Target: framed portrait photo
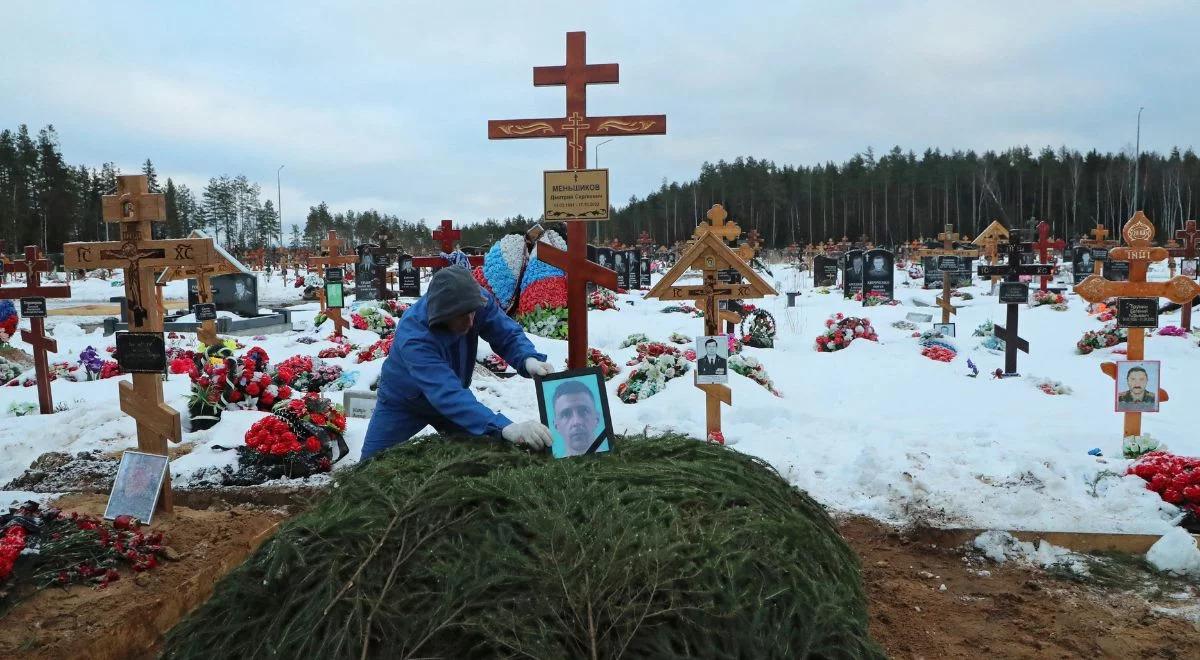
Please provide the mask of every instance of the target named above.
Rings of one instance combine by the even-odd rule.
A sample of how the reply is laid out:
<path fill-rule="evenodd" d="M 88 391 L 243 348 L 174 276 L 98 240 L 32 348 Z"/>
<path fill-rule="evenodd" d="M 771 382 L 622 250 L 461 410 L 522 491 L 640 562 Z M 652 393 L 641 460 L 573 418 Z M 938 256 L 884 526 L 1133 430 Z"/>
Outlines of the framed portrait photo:
<path fill-rule="evenodd" d="M 150 523 L 159 497 L 168 466 L 167 456 L 127 450 L 123 453 L 104 514 L 104 519 L 113 519 L 121 515 L 129 515 L 144 523 Z"/>
<path fill-rule="evenodd" d="M 1197 259 L 1181 259 L 1181 274 L 1186 277 L 1196 277 L 1197 273 Z"/>
<path fill-rule="evenodd" d="M 552 451 L 555 458 L 560 458 L 610 451 L 613 438 L 611 418 L 603 377 L 599 367 L 590 367 L 583 369 L 569 370 L 534 379 L 537 394 L 541 420 L 549 429 L 553 440 Z"/>
<path fill-rule="evenodd" d="M 955 338 L 956 334 L 955 323 L 947 323 L 943 324 L 939 323 L 932 324 L 933 331 L 945 337 Z"/>
<path fill-rule="evenodd" d="M 1161 369 L 1161 361 L 1152 360 L 1134 360 L 1130 361 L 1116 361 L 1117 375 L 1115 382 L 1115 412 L 1137 412 L 1142 413 L 1159 412 L 1159 393 Z"/>
<path fill-rule="evenodd" d="M 714 336 L 699 336 L 695 338 L 696 368 L 696 376 L 695 383 L 700 384 L 723 384 L 728 383 L 728 338 L 724 334 Z"/>

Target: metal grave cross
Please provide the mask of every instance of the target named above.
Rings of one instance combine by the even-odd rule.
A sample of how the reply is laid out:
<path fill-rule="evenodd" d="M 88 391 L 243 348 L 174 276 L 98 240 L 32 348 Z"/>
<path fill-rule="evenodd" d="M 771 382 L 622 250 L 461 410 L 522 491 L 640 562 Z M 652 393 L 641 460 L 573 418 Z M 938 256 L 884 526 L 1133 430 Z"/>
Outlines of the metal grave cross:
<path fill-rule="evenodd" d="M 1075 292 L 1088 302 L 1100 302 L 1110 297 L 1165 297 L 1176 303 L 1189 304 L 1200 291 L 1200 286 L 1190 278 L 1178 276 L 1163 282 L 1147 282 L 1148 264 L 1166 259 L 1168 255 L 1166 248 L 1153 246 L 1154 226 L 1140 209 L 1123 227 L 1122 234 L 1126 247 L 1112 248 L 1111 253 L 1112 259 L 1130 262 L 1129 281 L 1120 282 L 1108 280 L 1097 274 L 1091 275 L 1074 287 Z M 1145 328 L 1129 327 L 1126 360 L 1141 360 L 1145 358 L 1144 348 Z M 1126 412 L 1124 419 L 1124 437 L 1141 435 L 1141 412 Z M 1115 362 L 1106 362 L 1101 365 L 1102 372 L 1115 379 L 1118 373 Z M 1158 391 L 1158 401 L 1163 402 L 1168 400 L 1167 392 L 1160 387 Z"/>
<path fill-rule="evenodd" d="M 586 32 L 567 32 L 566 39 L 566 64 L 562 66 L 542 66 L 533 68 L 533 85 L 538 86 L 566 86 L 566 104 L 564 117 L 508 120 L 488 120 L 488 139 L 566 138 L 566 165 L 568 169 L 583 169 L 587 166 L 586 141 L 589 136 L 660 135 L 666 132 L 666 115 L 604 116 L 590 118 L 587 114 L 587 85 L 617 83 L 619 79 L 618 64 L 587 64 L 586 59 Z M 564 271 L 567 277 L 568 337 L 568 368 L 586 368 L 587 352 L 587 319 L 586 288 L 589 281 L 616 290 L 616 277 L 614 272 L 587 261 L 587 231 L 585 220 L 567 222 L 567 252 L 542 243 L 538 247 L 540 259 Z"/>
<path fill-rule="evenodd" d="M 1007 306 L 1006 325 L 994 324 L 994 335 L 1005 342 L 1005 367 L 1003 373 L 1005 377 L 1017 376 L 1017 351 L 1029 353 L 1029 343 L 1019 336 L 1019 306 L 1028 302 L 1029 290 L 1028 284 L 1018 281 L 1021 275 L 1038 276 L 1052 272 L 1053 264 L 1022 264 L 1022 255 L 1032 253 L 1036 245 L 1020 240 L 1019 231 L 1014 229 L 1010 233 L 1008 242 L 1000 246 L 1001 253 L 1007 253 L 1007 262 L 1003 265 L 980 265 L 977 272 L 981 276 L 1000 276 L 1005 279 L 1000 285 L 999 302 Z"/>
<path fill-rule="evenodd" d="M 704 312 L 704 335 L 709 336 L 719 335 L 720 301 L 732 299 L 754 299 L 778 293 L 755 273 L 738 254 L 728 247 L 716 233 L 706 232 L 700 235 L 694 243 L 648 292 L 646 298 L 656 298 L 663 301 L 694 300 Z M 721 403 L 732 405 L 731 389 L 725 384 L 699 384 L 695 386 L 706 393 L 706 426 L 709 437 L 721 431 Z M 718 280 L 718 272 L 726 269 L 736 269 L 747 283 L 729 284 Z M 677 283 L 690 268 L 702 271 L 702 285 L 686 285 Z"/>
<path fill-rule="evenodd" d="M 1038 241 L 1032 245 L 1037 251 L 1040 264 L 1046 264 L 1053 265 L 1050 259 L 1049 250 L 1053 249 L 1061 251 L 1066 249 L 1065 241 L 1061 239 L 1049 240 L 1050 226 L 1046 221 L 1042 221 L 1037 224 Z M 1044 291 L 1048 290 L 1048 283 L 1052 275 L 1052 268 L 1051 273 L 1042 275 L 1041 274 L 1039 290 Z"/>
<path fill-rule="evenodd" d="M 70 298 L 71 292 L 69 285 L 43 286 L 40 281 L 40 273 L 53 271 L 53 264 L 42 257 L 39 248 L 35 245 L 28 245 L 24 251 L 24 259 L 6 260 L 3 266 L 3 272 L 8 273 L 24 272 L 26 275 L 25 286 L 0 288 L 0 299 L 57 298 Z M 29 316 L 31 330 L 21 330 L 21 339 L 31 346 L 34 358 L 40 413 L 49 414 L 54 411 L 51 390 L 47 356 L 47 352 L 57 352 L 57 341 L 45 335 L 44 318 L 40 316 Z"/>
<path fill-rule="evenodd" d="M 953 231 L 953 226 L 948 223 L 937 237 L 943 244 L 940 249 L 922 249 L 917 252 L 917 257 L 925 257 L 954 256 L 959 258 L 980 256 L 979 250 L 975 249 L 954 248 L 955 243 L 961 237 Z M 953 273 L 948 270 L 942 270 L 943 288 L 941 297 L 936 298 L 937 305 L 942 311 L 942 324 L 950 323 L 950 316 L 957 313 L 951 302 L 952 280 Z"/>
<path fill-rule="evenodd" d="M 163 334 L 163 312 L 155 294 L 155 271 L 175 266 L 190 266 L 211 263 L 215 252 L 213 240 L 192 238 L 163 240 L 152 240 L 152 223 L 165 221 L 165 195 L 149 193 L 147 177 L 143 175 L 123 175 L 118 177 L 116 194 L 102 196 L 102 209 L 105 222 L 120 223 L 120 241 L 64 244 L 65 267 L 74 269 L 123 268 L 125 292 L 130 308 L 129 334 Z M 181 442 L 182 436 L 179 412 L 164 403 L 161 373 L 131 373 L 132 381 L 119 383 L 121 410 L 135 419 L 139 451 L 167 456 L 167 441 Z M 173 501 L 168 472 L 158 506 L 165 512 L 172 511 Z"/>

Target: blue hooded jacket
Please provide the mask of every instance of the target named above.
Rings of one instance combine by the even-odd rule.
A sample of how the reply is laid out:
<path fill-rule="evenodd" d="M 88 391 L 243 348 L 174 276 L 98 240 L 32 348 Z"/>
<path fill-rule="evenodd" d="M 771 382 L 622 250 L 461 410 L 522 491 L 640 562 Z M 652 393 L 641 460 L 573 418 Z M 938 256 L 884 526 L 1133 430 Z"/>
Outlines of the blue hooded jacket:
<path fill-rule="evenodd" d="M 470 390 L 479 338 L 486 340 L 494 351 L 525 377 L 529 377 L 523 362 L 530 356 L 545 361 L 546 355 L 538 353 L 520 326 L 503 312 L 491 292 L 482 292 L 486 302 L 476 313 L 473 326 L 464 336 L 456 336 L 436 323 L 432 328 L 428 320 L 428 293 L 406 311 L 397 326 L 390 354 L 385 360 L 379 381 L 376 406 L 369 423 L 361 456 L 362 461 L 391 446 L 405 442 L 427 425 L 432 425 L 441 432 L 475 435 L 495 435 L 512 422 L 505 416 L 491 410 L 477 400 Z"/>

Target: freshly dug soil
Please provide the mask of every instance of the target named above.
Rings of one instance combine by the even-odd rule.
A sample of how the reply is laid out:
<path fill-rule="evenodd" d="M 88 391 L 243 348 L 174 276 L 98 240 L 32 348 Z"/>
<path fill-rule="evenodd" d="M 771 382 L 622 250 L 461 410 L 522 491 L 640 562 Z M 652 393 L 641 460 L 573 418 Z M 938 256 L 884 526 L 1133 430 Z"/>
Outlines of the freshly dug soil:
<path fill-rule="evenodd" d="M 151 571 L 140 574 L 122 570 L 121 579 L 100 590 L 83 585 L 41 590 L 7 612 L 0 627 L 0 658 L 47 659 L 79 658 L 106 659 L 153 657 L 163 634 L 187 613 L 208 598 L 216 581 L 237 565 L 273 533 L 279 521 L 287 517 L 286 510 L 242 505 L 224 510 L 193 510 L 177 506 L 173 516 L 157 517 L 150 529 L 164 532 L 166 544 L 180 554 L 178 561 L 167 561 Z M 65 511 L 102 515 L 106 501 L 105 495 L 69 495 L 54 504 Z"/>

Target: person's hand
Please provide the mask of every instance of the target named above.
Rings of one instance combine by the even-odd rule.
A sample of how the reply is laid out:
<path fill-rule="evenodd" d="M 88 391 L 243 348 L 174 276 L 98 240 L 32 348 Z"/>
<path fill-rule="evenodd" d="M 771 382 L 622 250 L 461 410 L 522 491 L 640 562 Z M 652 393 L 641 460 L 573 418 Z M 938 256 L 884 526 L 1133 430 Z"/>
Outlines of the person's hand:
<path fill-rule="evenodd" d="M 537 421 L 530 420 L 511 424 L 502 429 L 501 434 L 504 439 L 517 444 L 524 444 L 534 450 L 544 450 L 552 444 L 552 439 L 548 428 Z"/>
<path fill-rule="evenodd" d="M 526 372 L 531 376 L 546 376 L 555 372 L 554 368 L 550 363 L 541 361 L 534 357 L 528 357 L 524 364 Z"/>

